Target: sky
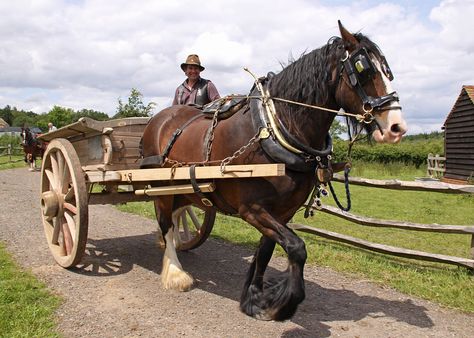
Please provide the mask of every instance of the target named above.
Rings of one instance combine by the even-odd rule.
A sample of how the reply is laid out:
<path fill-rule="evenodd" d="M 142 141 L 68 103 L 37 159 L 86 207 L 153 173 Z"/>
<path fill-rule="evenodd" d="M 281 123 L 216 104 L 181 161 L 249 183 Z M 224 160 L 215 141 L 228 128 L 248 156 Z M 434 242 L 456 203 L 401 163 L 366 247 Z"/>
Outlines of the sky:
<path fill-rule="evenodd" d="M 395 76 L 393 87 L 398 93 L 410 134 L 427 133 L 440 130 L 464 85 L 474 85 L 474 0 L 375 1 L 325 0 L 209 0 L 205 1 L 103 0 L 2 0 L 0 4 L 0 107 L 9 106 L 45 114 L 56 105 L 76 110 L 91 109 L 115 115 L 119 99 L 126 101 L 133 87 L 143 94 L 143 103 L 156 102 L 155 113 L 171 105 L 175 89 L 185 78 L 180 66 L 188 54 L 197 53 L 206 69 L 200 75 L 216 84 L 221 95 L 247 93 L 254 81 L 242 68 L 247 67 L 259 76 L 281 70 L 281 64 L 324 45 L 333 36 L 338 36 L 337 19 L 351 32 L 361 32 L 378 44 L 385 55 Z"/>

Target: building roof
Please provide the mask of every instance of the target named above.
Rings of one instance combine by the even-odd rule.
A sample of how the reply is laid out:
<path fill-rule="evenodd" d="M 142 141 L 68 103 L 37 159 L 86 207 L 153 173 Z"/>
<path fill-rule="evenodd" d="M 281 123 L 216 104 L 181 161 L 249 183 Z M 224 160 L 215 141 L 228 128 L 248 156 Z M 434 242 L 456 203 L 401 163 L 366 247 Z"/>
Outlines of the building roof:
<path fill-rule="evenodd" d="M 473 105 L 474 103 L 474 85 L 464 85 L 462 88 L 460 93 L 457 99 L 450 112 L 446 118 L 443 124 L 443 128 L 445 128 L 447 122 L 451 116 L 456 107 L 458 102 L 462 97 L 464 94 L 465 93 L 468 97 Z"/>
<path fill-rule="evenodd" d="M 9 124 L 4 120 L 0 117 L 0 128 L 9 127 Z"/>
<path fill-rule="evenodd" d="M 20 133 L 22 128 L 20 127 L 7 127 L 3 128 L 0 128 L 0 133 L 12 133 L 10 132 Z"/>

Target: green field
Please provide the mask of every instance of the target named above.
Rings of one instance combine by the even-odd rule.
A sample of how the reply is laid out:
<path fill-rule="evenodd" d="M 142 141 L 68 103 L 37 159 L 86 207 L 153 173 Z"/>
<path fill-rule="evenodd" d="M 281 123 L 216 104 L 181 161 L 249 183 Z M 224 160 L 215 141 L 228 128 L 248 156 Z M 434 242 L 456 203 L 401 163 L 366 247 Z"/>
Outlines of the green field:
<path fill-rule="evenodd" d="M 472 272 L 465 268 L 445 264 L 406 259 L 375 253 L 311 235 L 300 233 L 306 242 L 309 264 L 316 264 L 392 287 L 405 293 L 433 301 L 445 306 L 469 312 L 474 312 L 474 277 Z M 375 218 L 423 223 L 432 223 L 456 225 L 474 225 L 474 195 L 459 195 L 428 192 L 400 191 L 353 186 L 351 187 L 352 203 L 352 213 Z M 348 235 L 373 242 L 433 253 L 470 258 L 470 235 L 444 234 L 370 227 L 355 224 L 318 211 L 313 218 L 304 219 L 302 210 L 295 215 L 293 222 L 310 225 L 315 227 Z M 257 245 L 260 235 L 255 229 L 239 219 L 218 214 L 212 236 L 243 245 L 253 247 Z M 384 179 L 395 178 L 410 180 L 425 175 L 425 170 L 398 164 L 361 166 L 356 163 L 353 170 L 353 176 Z M 154 218 L 152 203 L 130 203 L 119 208 L 125 211 L 138 213 Z M 343 201 L 342 184 L 335 183 L 336 193 Z M 328 197 L 322 202 L 329 205 L 335 205 L 332 198 Z M 283 255 L 282 250 L 278 248 L 277 253 Z"/>

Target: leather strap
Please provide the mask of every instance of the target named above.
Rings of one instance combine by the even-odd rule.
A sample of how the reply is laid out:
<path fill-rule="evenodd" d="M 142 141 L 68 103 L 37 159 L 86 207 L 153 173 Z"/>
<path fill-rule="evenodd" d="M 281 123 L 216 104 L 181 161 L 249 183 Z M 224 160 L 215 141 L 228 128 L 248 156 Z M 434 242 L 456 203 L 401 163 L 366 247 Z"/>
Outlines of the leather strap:
<path fill-rule="evenodd" d="M 190 168 L 190 178 L 191 184 L 195 193 L 198 195 L 201 200 L 201 203 L 206 206 L 210 207 L 214 206 L 211 200 L 206 197 L 199 187 L 196 180 L 195 169 L 196 165 L 191 165 Z"/>

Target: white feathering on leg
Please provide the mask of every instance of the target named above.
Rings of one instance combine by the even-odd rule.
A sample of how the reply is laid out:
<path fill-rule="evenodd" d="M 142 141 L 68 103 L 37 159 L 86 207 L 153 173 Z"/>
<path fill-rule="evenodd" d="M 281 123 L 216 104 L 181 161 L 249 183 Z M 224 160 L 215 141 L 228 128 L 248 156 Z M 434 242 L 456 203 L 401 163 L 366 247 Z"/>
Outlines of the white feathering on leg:
<path fill-rule="evenodd" d="M 177 256 L 175 247 L 174 242 L 174 229 L 169 229 L 165 237 L 166 241 L 166 247 L 163 258 L 163 267 L 161 275 L 163 285 L 165 289 L 171 289 L 179 291 L 185 291 L 189 290 L 192 286 L 194 281 L 191 275 L 183 270 Z"/>

